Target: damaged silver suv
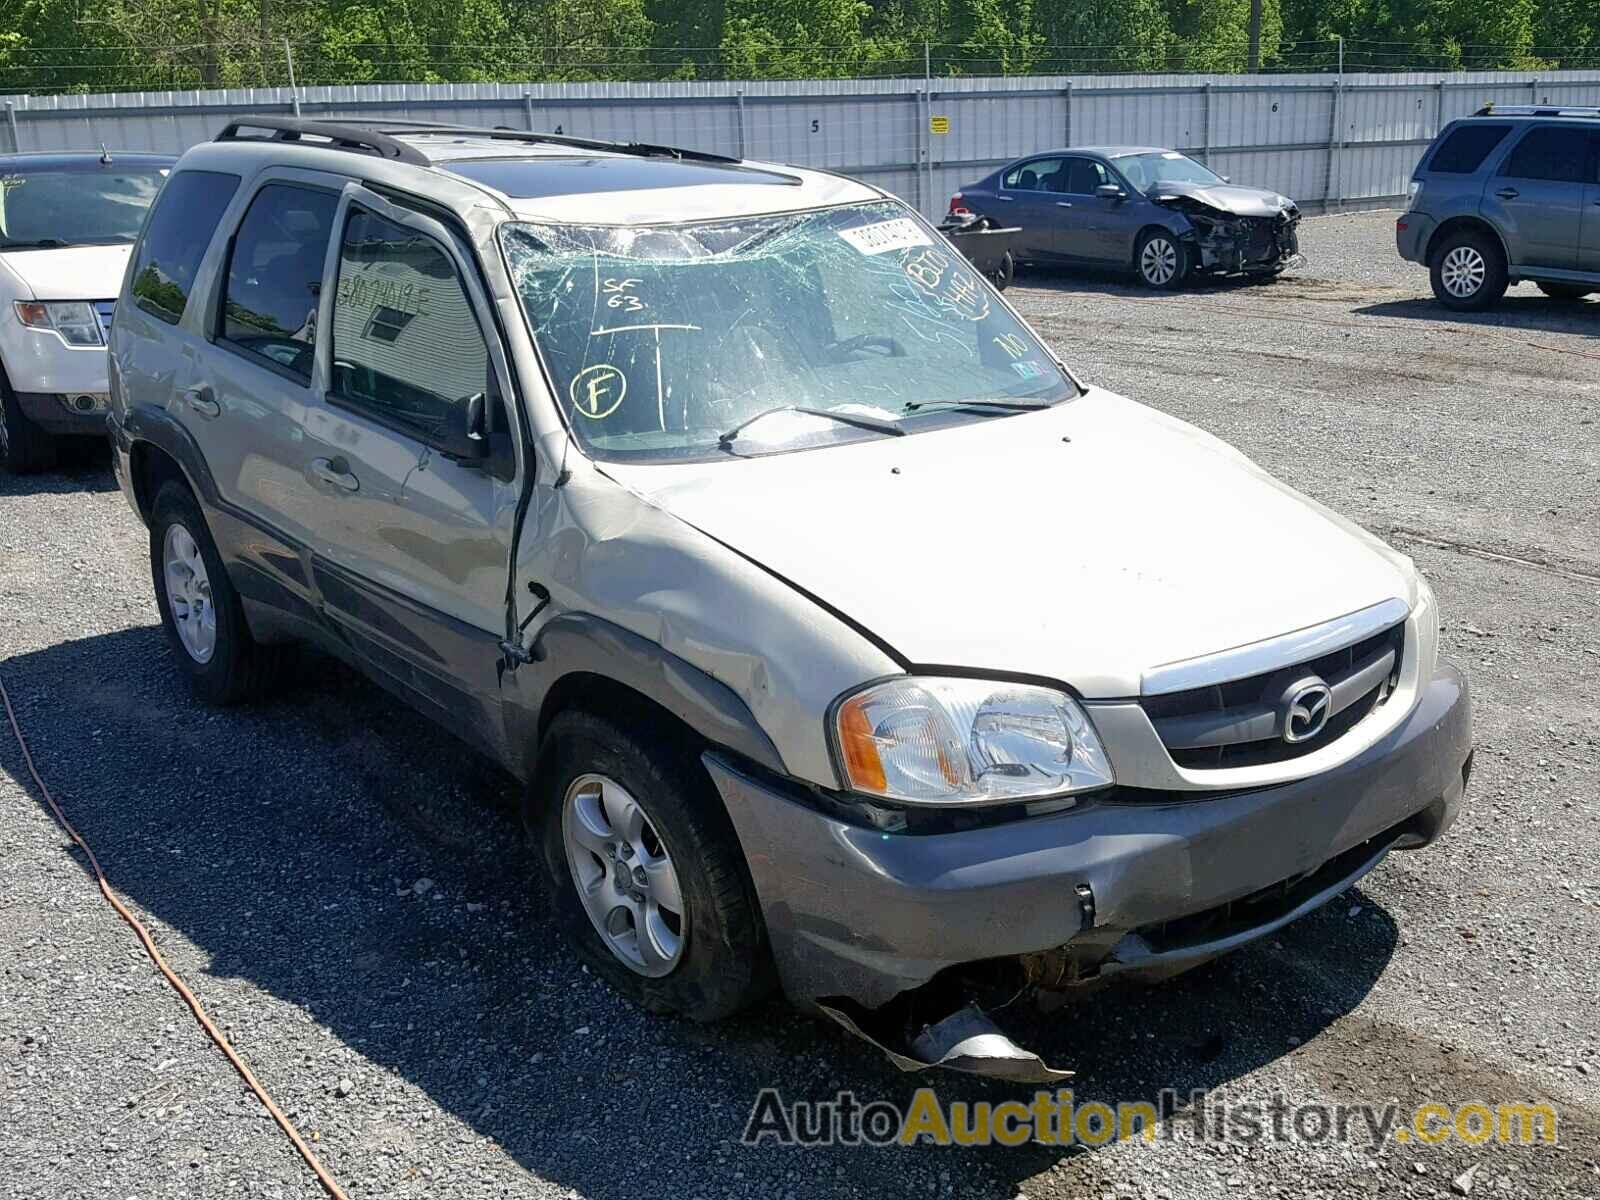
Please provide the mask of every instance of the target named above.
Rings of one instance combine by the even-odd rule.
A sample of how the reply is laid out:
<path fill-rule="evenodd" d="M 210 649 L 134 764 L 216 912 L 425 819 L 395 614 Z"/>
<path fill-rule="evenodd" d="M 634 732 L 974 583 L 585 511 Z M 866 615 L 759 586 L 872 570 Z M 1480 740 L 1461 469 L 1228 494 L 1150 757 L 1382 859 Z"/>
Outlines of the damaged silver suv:
<path fill-rule="evenodd" d="M 1427 845 L 1454 819 L 1471 763 L 1470 701 L 1461 675 L 1438 661 L 1436 601 L 1410 561 L 1195 428 L 1081 382 L 925 221 L 885 192 L 834 175 L 657 147 L 505 131 L 251 118 L 183 156 L 157 201 L 135 251 L 111 336 L 112 437 L 121 485 L 148 528 L 154 590 L 176 661 L 205 700 L 236 702 L 270 684 L 290 644 L 308 641 L 353 664 L 519 776 L 553 909 L 589 966 L 647 1008 L 710 1021 L 750 1004 L 774 985 L 888 1046 L 903 1066 L 936 1061 L 1020 1078 L 1049 1072 L 998 1036 L 971 1042 L 989 996 L 1175 973 L 1279 928 L 1348 887 L 1394 850 Z"/>

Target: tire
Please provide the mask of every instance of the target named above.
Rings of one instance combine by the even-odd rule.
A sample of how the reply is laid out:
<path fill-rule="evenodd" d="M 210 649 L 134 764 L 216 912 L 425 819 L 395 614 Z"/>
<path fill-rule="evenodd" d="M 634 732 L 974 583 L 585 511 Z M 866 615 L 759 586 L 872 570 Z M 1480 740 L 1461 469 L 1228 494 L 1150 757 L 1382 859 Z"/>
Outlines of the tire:
<path fill-rule="evenodd" d="M 8 380 L 0 373 L 0 466 L 14 474 L 30 474 L 55 467 L 57 446 L 55 437 L 33 423 L 22 411 Z"/>
<path fill-rule="evenodd" d="M 1001 262 L 991 276 L 992 281 L 997 290 L 1003 291 L 1013 282 L 1015 275 L 1015 261 L 1010 251 L 1006 251 L 1003 256 Z"/>
<path fill-rule="evenodd" d="M 1456 311 L 1481 311 L 1490 308 L 1502 298 L 1508 285 L 1507 266 L 1501 249 L 1492 237 L 1482 232 L 1469 229 L 1450 234 L 1436 247 L 1430 263 L 1430 280 L 1435 297 L 1443 306 Z"/>
<path fill-rule="evenodd" d="M 1536 286 L 1548 297 L 1554 300 L 1565 302 L 1574 302 L 1580 300 L 1593 293 L 1594 289 L 1584 285 L 1553 282 L 1537 282 Z"/>
<path fill-rule="evenodd" d="M 699 763 L 657 719 L 642 713 L 624 726 L 583 711 L 558 714 L 543 739 L 526 819 L 543 861 L 542 883 L 553 914 L 589 968 L 648 1012 L 680 1014 L 704 1023 L 722 1019 L 755 1003 L 770 991 L 774 975 L 763 924 L 733 825 Z M 628 888 L 642 887 L 643 903 L 630 902 L 619 889 L 634 863 Z M 644 818 L 635 837 L 626 828 L 630 799 Z M 575 867 L 595 898 L 586 903 L 575 880 Z M 677 887 L 663 886 L 663 859 Z M 602 933 L 608 910 L 616 933 Z M 617 854 L 616 847 L 627 840 L 633 845 Z"/>
<path fill-rule="evenodd" d="M 1183 241 L 1162 228 L 1147 231 L 1139 238 L 1134 254 L 1134 271 L 1143 285 L 1154 290 L 1173 290 L 1181 286 L 1190 271 L 1189 252 Z"/>
<path fill-rule="evenodd" d="M 261 645 L 250 634 L 238 594 L 233 587 L 196 500 L 184 484 L 170 480 L 161 486 L 153 506 L 150 524 L 150 553 L 153 584 L 161 619 L 179 663 L 197 695 L 212 704 L 226 707 L 267 692 L 279 676 L 287 648 Z M 184 580 L 184 594 L 173 596 L 170 587 Z M 210 629 L 209 650 L 205 650 L 205 630 Z M 203 579 L 194 567 L 203 568 Z"/>

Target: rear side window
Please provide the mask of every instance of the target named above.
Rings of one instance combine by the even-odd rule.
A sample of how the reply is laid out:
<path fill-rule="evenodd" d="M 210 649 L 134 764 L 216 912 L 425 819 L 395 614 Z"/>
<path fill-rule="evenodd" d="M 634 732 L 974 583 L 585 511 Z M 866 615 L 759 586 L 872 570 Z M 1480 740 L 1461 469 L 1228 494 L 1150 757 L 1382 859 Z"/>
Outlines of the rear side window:
<path fill-rule="evenodd" d="M 1562 126 L 1543 126 L 1531 129 L 1513 149 L 1501 171 L 1501 176 L 1521 179 L 1569 182 L 1584 182 L 1588 177 L 1589 131 Z"/>
<path fill-rule="evenodd" d="M 487 344 L 455 264 L 443 247 L 427 236 L 361 209 L 352 209 L 342 242 L 332 315 L 333 397 L 423 441 L 441 432 L 454 409 L 478 393 L 486 394 L 493 410 L 496 391 Z"/>
<path fill-rule="evenodd" d="M 184 171 L 172 174 L 158 196 L 135 261 L 131 295 L 140 308 L 174 325 L 183 315 L 196 272 L 223 213 L 240 184 L 239 175 L 202 171 Z"/>
<path fill-rule="evenodd" d="M 218 333 L 222 340 L 263 358 L 309 384 L 316 340 L 316 320 L 324 263 L 339 198 L 330 192 L 286 184 L 267 184 L 255 195 L 234 237 L 229 258 Z"/>
<path fill-rule="evenodd" d="M 1476 171 L 1490 152 L 1503 140 L 1510 129 L 1509 125 L 1472 122 L 1458 126 L 1445 137 L 1433 155 L 1428 168 L 1431 172 L 1444 173 L 1470 174 Z"/>
<path fill-rule="evenodd" d="M 1051 190 L 1049 182 L 1061 174 L 1063 163 L 1060 159 L 1032 160 L 1007 172 L 1003 179 L 1003 186 L 1009 189 L 1036 191 Z"/>

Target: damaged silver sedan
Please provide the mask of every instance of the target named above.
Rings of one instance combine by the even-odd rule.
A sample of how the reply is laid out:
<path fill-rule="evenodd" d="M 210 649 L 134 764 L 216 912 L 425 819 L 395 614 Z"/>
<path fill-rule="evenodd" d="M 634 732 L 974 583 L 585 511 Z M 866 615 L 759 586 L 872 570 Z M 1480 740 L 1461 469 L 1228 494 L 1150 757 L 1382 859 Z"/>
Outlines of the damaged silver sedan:
<path fill-rule="evenodd" d="M 955 194 L 950 201 L 950 215 L 1021 227 L 1012 239 L 1012 255 L 1021 263 L 1074 265 L 1131 270 L 1146 286 L 1173 290 L 1196 275 L 1240 274 L 1269 279 L 1299 261 L 1299 209 L 1291 199 L 1272 190 L 1237 185 L 1177 151 L 1145 147 L 1095 146 L 1051 151 L 1017 160 Z"/>
<path fill-rule="evenodd" d="M 882 190 L 825 172 L 505 129 L 337 125 L 272 116 L 241 121 L 179 162 L 136 249 L 111 335 L 113 462 L 126 495 L 149 529 L 153 587 L 176 667 L 207 702 L 238 703 L 274 678 L 285 642 L 308 641 L 360 668 L 522 780 L 545 909 L 593 971 L 648 1010 L 715 1021 L 781 990 L 879 1046 L 904 1069 L 938 1065 L 1011 1079 L 1054 1079 L 1060 1071 L 1006 1039 L 986 1014 L 1029 993 L 1049 1002 L 1112 980 L 1162 980 L 1278 929 L 1371 872 L 1389 853 L 1428 845 L 1455 819 L 1472 760 L 1466 680 L 1440 658 L 1436 598 L 1410 560 L 1196 428 L 1082 381 L 932 225 Z"/>

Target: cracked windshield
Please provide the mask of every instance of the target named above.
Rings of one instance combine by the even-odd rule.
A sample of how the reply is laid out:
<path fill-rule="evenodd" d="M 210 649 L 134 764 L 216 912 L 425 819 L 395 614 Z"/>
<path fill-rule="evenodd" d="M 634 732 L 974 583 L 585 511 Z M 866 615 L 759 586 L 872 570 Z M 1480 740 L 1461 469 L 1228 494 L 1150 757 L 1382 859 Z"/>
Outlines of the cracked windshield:
<path fill-rule="evenodd" d="M 761 454 L 906 433 L 957 422 L 993 419 L 1067 399 L 1076 393 L 1047 350 L 1003 307 L 956 250 L 912 218 L 901 204 L 889 202 L 731 221 L 636 228 L 509 224 L 503 237 L 516 286 L 571 426 L 589 451 L 600 457 L 641 461 Z"/>

